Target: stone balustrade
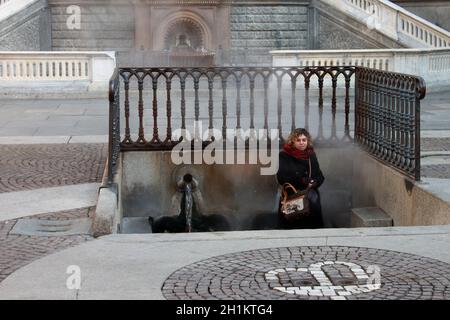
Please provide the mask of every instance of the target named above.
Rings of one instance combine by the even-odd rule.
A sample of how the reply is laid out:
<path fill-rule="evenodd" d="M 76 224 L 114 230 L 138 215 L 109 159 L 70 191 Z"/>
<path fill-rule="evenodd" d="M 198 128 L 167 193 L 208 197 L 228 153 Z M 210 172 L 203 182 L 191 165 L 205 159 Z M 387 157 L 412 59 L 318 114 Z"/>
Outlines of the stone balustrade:
<path fill-rule="evenodd" d="M 0 0 L 0 21 L 1 21 L 13 15 L 27 7 L 33 3 L 39 1 L 37 0 Z"/>
<path fill-rule="evenodd" d="M 370 29 L 374 29 L 409 47 L 440 48 L 450 47 L 450 32 L 439 27 L 387 0 L 320 0 L 366 24 Z"/>
<path fill-rule="evenodd" d="M 349 50 L 285 50 L 271 51 L 273 63 L 273 67 L 288 66 L 295 66 L 299 67 L 312 66 L 361 66 L 396 72 L 421 76 L 425 81 L 428 89 L 435 91 L 448 89 L 450 85 L 450 48 L 439 48 L 435 49 L 371 49 Z"/>
<path fill-rule="evenodd" d="M 116 66 L 115 52 L 45 52 L 41 51 L 35 52 L 11 52 L 0 52 L 0 86 L 3 92 L 6 88 L 19 88 L 30 91 L 44 91 L 49 85 L 58 88 L 71 85 L 75 85 L 76 88 L 81 88 L 77 84 L 85 86 L 86 91 L 90 91 L 107 90 L 108 86 L 109 80 Z"/>

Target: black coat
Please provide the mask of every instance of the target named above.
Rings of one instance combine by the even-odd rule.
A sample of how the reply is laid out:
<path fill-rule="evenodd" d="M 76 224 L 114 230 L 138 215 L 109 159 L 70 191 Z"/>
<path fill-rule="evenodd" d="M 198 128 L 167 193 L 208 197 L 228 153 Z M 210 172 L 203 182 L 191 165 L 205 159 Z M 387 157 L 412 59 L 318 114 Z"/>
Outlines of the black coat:
<path fill-rule="evenodd" d="M 307 188 L 309 180 L 309 160 L 300 160 L 290 155 L 284 151 L 280 151 L 279 156 L 279 168 L 277 174 L 277 179 L 279 184 L 282 185 L 285 183 L 289 183 L 294 186 L 298 190 L 303 190 Z M 310 158 L 311 162 L 311 179 L 314 180 L 313 188 L 317 189 L 323 183 L 325 179 L 320 169 L 317 157 L 314 153 Z"/>

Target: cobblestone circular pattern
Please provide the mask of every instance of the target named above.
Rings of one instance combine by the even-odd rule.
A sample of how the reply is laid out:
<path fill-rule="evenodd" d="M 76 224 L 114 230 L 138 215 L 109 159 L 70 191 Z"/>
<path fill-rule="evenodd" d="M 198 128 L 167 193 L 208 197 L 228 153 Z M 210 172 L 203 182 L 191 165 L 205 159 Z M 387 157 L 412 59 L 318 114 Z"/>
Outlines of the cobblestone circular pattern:
<path fill-rule="evenodd" d="M 254 250 L 223 255 L 200 261 L 177 270 L 163 283 L 162 292 L 166 299 L 191 299 L 195 300 L 214 299 L 297 300 L 312 299 L 341 300 L 372 299 L 376 300 L 419 299 L 450 299 L 450 264 L 429 258 L 410 254 L 385 250 L 357 247 L 331 246 L 318 246 L 316 247 L 291 247 Z"/>

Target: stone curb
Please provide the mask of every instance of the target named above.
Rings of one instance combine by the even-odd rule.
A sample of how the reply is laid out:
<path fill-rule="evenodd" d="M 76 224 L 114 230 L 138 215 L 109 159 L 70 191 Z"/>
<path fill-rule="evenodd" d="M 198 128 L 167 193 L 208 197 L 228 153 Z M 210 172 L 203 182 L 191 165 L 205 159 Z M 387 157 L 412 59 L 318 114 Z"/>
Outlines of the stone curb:
<path fill-rule="evenodd" d="M 92 230 L 94 237 L 98 237 L 115 233 L 117 233 L 117 227 L 119 218 L 118 215 L 119 211 L 117 207 L 117 195 L 113 188 L 101 187 L 99 191 L 99 195 L 96 209 L 95 214 L 93 219 Z"/>
<path fill-rule="evenodd" d="M 119 232 L 119 228 L 121 221 L 121 210 L 119 210 L 119 192 L 116 184 L 108 185 L 108 159 L 103 172 L 102 185 L 99 190 L 99 194 L 96 208 L 92 224 L 92 233 L 95 238 L 106 235 L 114 234 Z"/>

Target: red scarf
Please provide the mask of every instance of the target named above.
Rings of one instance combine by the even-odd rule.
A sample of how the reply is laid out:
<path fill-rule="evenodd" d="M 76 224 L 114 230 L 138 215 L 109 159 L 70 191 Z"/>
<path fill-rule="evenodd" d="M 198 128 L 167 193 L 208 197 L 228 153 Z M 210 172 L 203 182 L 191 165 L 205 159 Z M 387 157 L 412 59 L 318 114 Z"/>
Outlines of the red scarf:
<path fill-rule="evenodd" d="M 283 149 L 285 152 L 294 157 L 300 160 L 307 160 L 315 153 L 313 148 L 312 147 L 308 147 L 303 151 L 300 150 L 288 144 L 284 144 Z"/>

